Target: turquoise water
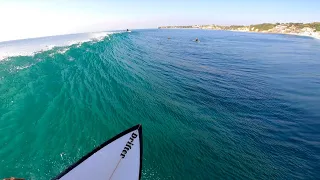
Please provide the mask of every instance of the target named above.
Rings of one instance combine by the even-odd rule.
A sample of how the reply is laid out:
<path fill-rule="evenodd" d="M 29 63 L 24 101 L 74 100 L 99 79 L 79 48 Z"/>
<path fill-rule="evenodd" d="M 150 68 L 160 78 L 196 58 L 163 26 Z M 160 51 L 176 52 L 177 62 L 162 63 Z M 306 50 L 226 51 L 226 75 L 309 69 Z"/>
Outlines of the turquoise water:
<path fill-rule="evenodd" d="M 0 177 L 23 177 L 29 179 L 50 179 L 59 173 L 101 143 L 135 124 L 142 123 L 144 138 L 143 179 L 318 179 L 320 170 L 320 41 L 303 37 L 219 31 L 187 30 L 138 30 L 131 33 L 120 33 L 107 36 L 103 39 L 89 41 L 42 51 L 29 56 L 13 56 L 0 60 Z M 77 39 L 78 35 L 65 36 L 0 43 L 0 48 L 28 46 L 40 44 L 44 46 L 49 45 L 51 41 Z M 192 42 L 196 37 L 200 39 L 200 43 Z"/>

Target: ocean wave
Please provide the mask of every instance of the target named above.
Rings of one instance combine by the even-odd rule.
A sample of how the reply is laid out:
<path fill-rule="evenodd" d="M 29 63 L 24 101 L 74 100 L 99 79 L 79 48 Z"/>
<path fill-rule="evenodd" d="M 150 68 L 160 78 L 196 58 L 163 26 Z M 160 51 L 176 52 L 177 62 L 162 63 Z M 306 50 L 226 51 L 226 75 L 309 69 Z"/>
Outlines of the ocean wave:
<path fill-rule="evenodd" d="M 22 56 L 33 56 L 38 53 L 51 50 L 57 47 L 66 47 L 61 49 L 56 52 L 62 54 L 69 50 L 71 45 L 76 45 L 76 47 L 80 47 L 83 43 L 88 42 L 99 42 L 113 34 L 120 33 L 124 33 L 120 31 L 118 32 L 101 32 L 89 33 L 77 34 L 65 35 L 50 37 L 46 37 L 30 39 L 12 41 L 4 42 L 0 42 L 0 61 L 8 59 L 11 57 Z"/>

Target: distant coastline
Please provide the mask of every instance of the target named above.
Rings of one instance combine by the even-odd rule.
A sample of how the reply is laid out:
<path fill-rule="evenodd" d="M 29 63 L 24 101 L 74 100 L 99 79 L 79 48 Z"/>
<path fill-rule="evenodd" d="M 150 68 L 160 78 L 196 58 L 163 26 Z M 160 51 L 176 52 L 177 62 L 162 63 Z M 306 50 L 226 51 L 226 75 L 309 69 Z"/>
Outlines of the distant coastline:
<path fill-rule="evenodd" d="M 246 32 L 271 33 L 280 34 L 296 35 L 301 36 L 305 36 L 312 37 L 318 39 L 320 39 L 320 22 L 316 22 L 312 23 L 274 23 L 276 24 L 268 23 L 258 24 L 246 26 L 242 25 L 233 25 L 229 26 L 213 25 L 215 24 L 209 25 L 200 25 L 178 26 L 161 26 L 157 28 L 161 29 L 198 29 L 219 30 L 235 31 Z"/>

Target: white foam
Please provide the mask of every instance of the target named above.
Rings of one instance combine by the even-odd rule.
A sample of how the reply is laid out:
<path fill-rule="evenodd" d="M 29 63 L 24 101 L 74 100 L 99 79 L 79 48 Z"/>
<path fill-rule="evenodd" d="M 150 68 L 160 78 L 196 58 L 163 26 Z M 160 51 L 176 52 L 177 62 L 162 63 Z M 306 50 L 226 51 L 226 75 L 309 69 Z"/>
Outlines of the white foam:
<path fill-rule="evenodd" d="M 91 41 L 97 42 L 102 40 L 108 36 L 118 32 L 97 32 L 95 33 L 88 33 L 78 34 L 66 35 L 47 37 L 31 39 L 20 40 L 4 42 L 0 42 L 0 60 L 6 59 L 10 57 L 19 56 L 32 56 L 37 53 L 50 50 L 56 47 L 66 47 L 57 51 L 62 54 L 69 50 L 70 46 L 76 44 L 76 47 L 80 47 L 83 43 Z"/>
<path fill-rule="evenodd" d="M 66 47 L 65 47 L 58 50 L 56 51 L 60 54 L 63 54 L 67 52 L 70 48 L 70 46 Z"/>
<path fill-rule="evenodd" d="M 34 65 L 35 64 L 31 64 L 29 65 L 22 66 L 18 66 L 17 65 L 16 70 L 20 70 L 28 68 Z"/>

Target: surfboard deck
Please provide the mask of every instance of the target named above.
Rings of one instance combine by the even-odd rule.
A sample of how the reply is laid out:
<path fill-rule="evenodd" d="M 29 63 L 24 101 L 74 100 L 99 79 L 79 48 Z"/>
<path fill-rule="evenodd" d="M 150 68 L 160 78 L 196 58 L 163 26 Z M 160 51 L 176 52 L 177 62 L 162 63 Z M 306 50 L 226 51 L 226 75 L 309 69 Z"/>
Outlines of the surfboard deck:
<path fill-rule="evenodd" d="M 143 151 L 142 147 L 142 127 L 140 124 L 126 130 L 105 142 L 83 157 L 53 179 L 58 180 L 86 180 L 90 179 L 95 180 L 137 180 L 141 178 L 142 160 L 142 155 Z"/>

